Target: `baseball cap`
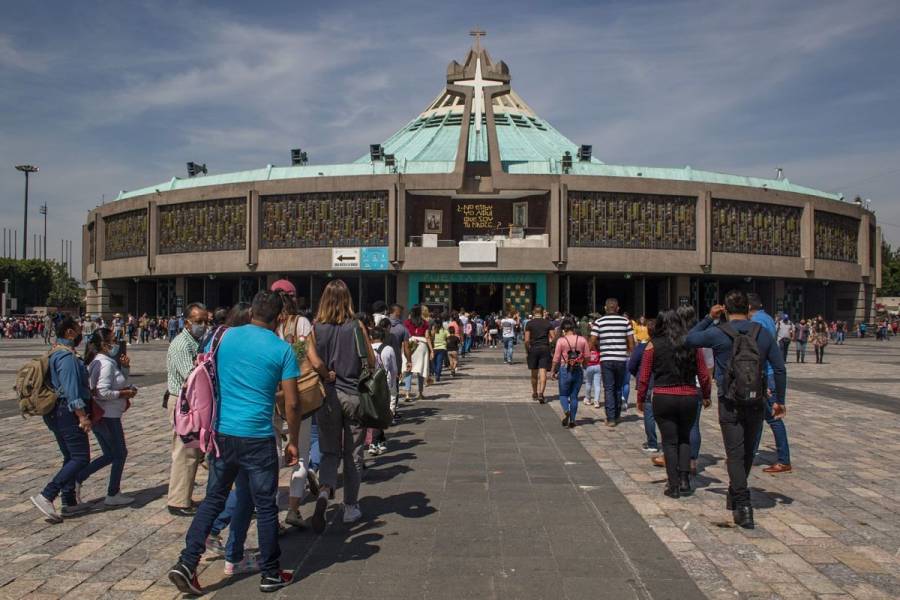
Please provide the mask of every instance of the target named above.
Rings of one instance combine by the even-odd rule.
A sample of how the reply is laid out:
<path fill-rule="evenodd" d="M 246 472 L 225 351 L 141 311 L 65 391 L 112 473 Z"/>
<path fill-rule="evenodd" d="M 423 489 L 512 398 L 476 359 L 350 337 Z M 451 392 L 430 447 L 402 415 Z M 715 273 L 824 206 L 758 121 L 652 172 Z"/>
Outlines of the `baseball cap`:
<path fill-rule="evenodd" d="M 296 288 L 289 280 L 285 279 L 281 279 L 274 282 L 271 287 L 271 292 L 283 292 L 289 295 L 294 296 L 296 295 Z"/>

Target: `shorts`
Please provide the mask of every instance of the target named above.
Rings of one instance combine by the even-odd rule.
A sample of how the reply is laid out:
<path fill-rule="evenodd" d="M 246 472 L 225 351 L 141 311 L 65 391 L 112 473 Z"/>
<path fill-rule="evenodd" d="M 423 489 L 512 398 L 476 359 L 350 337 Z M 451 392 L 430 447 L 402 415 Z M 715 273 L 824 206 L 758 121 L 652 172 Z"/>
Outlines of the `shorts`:
<path fill-rule="evenodd" d="M 532 347 L 527 356 L 527 362 L 528 368 L 532 370 L 541 369 L 550 370 L 552 365 L 552 357 L 549 347 L 543 346 Z"/>

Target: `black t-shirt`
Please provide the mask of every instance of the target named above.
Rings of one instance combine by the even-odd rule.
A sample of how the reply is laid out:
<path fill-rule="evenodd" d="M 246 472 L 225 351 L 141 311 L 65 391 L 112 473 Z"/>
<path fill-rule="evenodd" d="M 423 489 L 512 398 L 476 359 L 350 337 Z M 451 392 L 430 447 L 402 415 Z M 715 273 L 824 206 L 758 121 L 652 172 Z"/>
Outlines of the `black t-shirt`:
<path fill-rule="evenodd" d="M 526 332 L 530 332 L 530 345 L 536 347 L 549 347 L 549 332 L 554 328 L 552 324 L 549 320 L 542 318 L 529 320 L 526 326 Z"/>

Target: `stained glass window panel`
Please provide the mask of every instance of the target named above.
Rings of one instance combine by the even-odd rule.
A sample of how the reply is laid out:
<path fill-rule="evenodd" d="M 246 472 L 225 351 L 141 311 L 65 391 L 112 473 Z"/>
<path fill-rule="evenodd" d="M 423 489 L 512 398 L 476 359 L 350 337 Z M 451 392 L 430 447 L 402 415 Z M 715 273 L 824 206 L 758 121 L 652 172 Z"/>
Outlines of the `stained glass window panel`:
<path fill-rule="evenodd" d="M 716 252 L 786 256 L 800 257 L 800 226 L 803 208 L 773 204 L 719 199 L 714 198 L 712 202 L 712 249 Z"/>
<path fill-rule="evenodd" d="M 166 205 L 159 207 L 159 254 L 239 250 L 246 248 L 246 226 L 247 204 L 246 198 L 234 198 Z"/>
<path fill-rule="evenodd" d="M 277 195 L 261 197 L 260 247 L 265 249 L 346 246 L 386 246 L 388 237 L 388 191 L 361 191 L 357 192 L 332 192 Z"/>
<path fill-rule="evenodd" d="M 104 259 L 109 260 L 141 256 L 146 255 L 147 247 L 147 209 L 139 209 L 114 215 L 104 218 L 105 234 Z"/>
<path fill-rule="evenodd" d="M 815 211 L 815 258 L 819 259 L 849 262 L 857 262 L 859 220 L 854 218 L 821 211 Z"/>

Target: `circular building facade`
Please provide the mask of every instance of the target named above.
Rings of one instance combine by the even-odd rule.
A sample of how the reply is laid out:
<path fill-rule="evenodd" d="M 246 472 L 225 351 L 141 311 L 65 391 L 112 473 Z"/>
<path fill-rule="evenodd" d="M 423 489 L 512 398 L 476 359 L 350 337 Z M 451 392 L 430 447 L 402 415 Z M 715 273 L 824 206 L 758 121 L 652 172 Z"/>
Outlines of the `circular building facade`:
<path fill-rule="evenodd" d="M 703 312 L 733 286 L 760 293 L 768 310 L 857 321 L 870 317 L 880 274 L 880 231 L 871 212 L 836 195 L 792 184 L 786 179 L 761 179 L 695 170 L 608 165 L 593 157 L 589 146 L 576 145 L 544 120 L 511 88 L 507 64 L 493 61 L 477 40 L 462 64 L 452 61 L 448 67 L 445 87 L 422 113 L 352 164 L 309 165 L 298 151 L 289 166 L 180 178 L 127 193 L 90 212 L 82 234 L 88 313 L 178 314 L 189 301 L 222 307 L 249 298 L 276 279 L 287 276 L 313 306 L 327 280 L 340 275 L 348 284 L 359 306 L 366 308 L 376 300 L 446 305 L 484 312 L 511 306 L 527 311 L 536 303 L 582 315 L 593 311 L 614 295 L 630 314 L 652 314 L 664 307 L 691 303 Z"/>

